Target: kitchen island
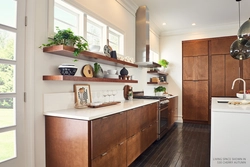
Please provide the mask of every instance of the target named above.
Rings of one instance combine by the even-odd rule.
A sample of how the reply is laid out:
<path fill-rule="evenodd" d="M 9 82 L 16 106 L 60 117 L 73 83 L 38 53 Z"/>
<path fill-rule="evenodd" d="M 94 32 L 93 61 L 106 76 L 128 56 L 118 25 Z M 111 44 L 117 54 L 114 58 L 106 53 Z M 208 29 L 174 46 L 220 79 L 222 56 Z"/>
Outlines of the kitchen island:
<path fill-rule="evenodd" d="M 123 101 L 115 105 L 98 108 L 72 109 L 59 110 L 55 111 L 47 111 L 44 113 L 45 117 L 46 145 L 46 167 L 83 167 L 101 167 L 105 166 L 114 167 L 127 167 L 144 151 L 157 139 L 158 105 L 158 100 L 151 100 L 135 99 L 130 101 Z"/>
<path fill-rule="evenodd" d="M 237 98 L 212 98 L 211 115 L 211 144 L 210 149 L 211 147 L 210 166 L 213 167 L 250 167 L 250 135 L 249 131 L 250 125 L 250 104 L 235 105 L 227 103 L 228 101 L 233 102 L 240 100 Z"/>

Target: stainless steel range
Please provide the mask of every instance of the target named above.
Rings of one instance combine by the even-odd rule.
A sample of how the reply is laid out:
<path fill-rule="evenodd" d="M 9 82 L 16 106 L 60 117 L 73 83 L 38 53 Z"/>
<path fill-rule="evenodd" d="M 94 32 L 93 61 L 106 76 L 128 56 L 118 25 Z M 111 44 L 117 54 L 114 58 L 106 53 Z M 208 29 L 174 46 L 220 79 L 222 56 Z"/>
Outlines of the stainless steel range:
<path fill-rule="evenodd" d="M 168 106 L 169 100 L 164 96 L 134 96 L 134 98 L 139 99 L 155 99 L 159 100 L 158 115 L 158 140 L 159 140 L 167 133 L 168 129 L 168 123 L 169 121 L 168 114 L 169 116 L 168 111 Z"/>

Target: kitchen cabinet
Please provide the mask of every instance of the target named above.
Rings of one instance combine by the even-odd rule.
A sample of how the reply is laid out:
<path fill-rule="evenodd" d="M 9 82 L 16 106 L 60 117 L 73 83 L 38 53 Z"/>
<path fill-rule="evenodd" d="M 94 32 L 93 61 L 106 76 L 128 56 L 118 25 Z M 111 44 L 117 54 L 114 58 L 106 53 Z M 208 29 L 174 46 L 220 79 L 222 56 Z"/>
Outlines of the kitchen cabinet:
<path fill-rule="evenodd" d="M 92 159 L 96 158 L 96 157 L 104 154 L 113 147 L 120 143 L 122 143 L 125 139 L 126 141 L 126 122 L 123 120 L 126 120 L 126 113 L 122 112 L 120 113 L 105 117 L 91 121 L 91 153 L 92 153 L 91 157 Z M 101 138 L 101 143 L 100 141 Z"/>
<path fill-rule="evenodd" d="M 79 119 L 50 116 L 45 116 L 46 146 L 46 167 L 83 167 L 102 167 L 104 166 L 115 167 L 119 166 L 124 167 L 128 166 L 157 139 L 157 121 L 158 101 L 144 106 L 103 117 L 88 121 Z"/>
<path fill-rule="evenodd" d="M 153 103 L 145 106 L 127 111 L 127 165 L 129 165 L 144 151 L 157 139 L 157 114 L 158 114 L 157 110 L 158 106 L 157 103 Z"/>
<path fill-rule="evenodd" d="M 169 98 L 168 109 L 168 116 L 169 114 L 168 119 L 169 117 L 168 124 L 168 129 L 170 129 L 174 124 L 177 121 L 178 117 L 178 96 L 174 96 L 176 97 Z"/>
<path fill-rule="evenodd" d="M 92 161 L 92 167 L 126 167 L 126 140 L 116 145 L 110 149 L 110 150 L 99 156 L 93 160 Z M 101 141 L 98 142 L 102 143 Z"/>
<path fill-rule="evenodd" d="M 250 144 L 249 142 L 250 138 L 250 134 L 248 133 L 249 121 L 250 120 L 249 107 L 244 106 L 240 105 L 235 105 L 231 106 L 230 104 L 224 103 L 218 103 L 217 100 L 226 101 L 224 100 L 230 101 L 239 100 L 236 98 L 225 98 L 219 97 L 221 98 L 212 98 L 211 127 L 210 153 L 210 165 L 213 167 L 223 167 L 227 166 L 246 167 L 250 167 Z"/>
<path fill-rule="evenodd" d="M 242 77 L 246 82 L 246 89 L 249 90 L 250 88 L 250 59 L 245 59 L 247 60 L 243 60 L 242 63 Z M 241 82 L 241 90 L 243 90 L 243 85 Z"/>
<path fill-rule="evenodd" d="M 235 96 L 236 94 L 239 90 L 239 84 L 235 85 L 234 89 L 231 89 L 232 85 L 234 79 L 240 77 L 240 70 L 239 65 L 240 65 L 238 60 L 232 58 L 230 55 L 226 54 L 227 55 L 211 55 L 211 97 Z"/>
<path fill-rule="evenodd" d="M 194 122 L 192 121 L 203 123 L 207 123 L 208 119 L 209 110 L 208 105 L 208 81 L 201 81 L 197 82 L 193 81 L 183 81 L 183 97 L 186 99 L 183 99 L 183 118 L 184 122 Z"/>
<path fill-rule="evenodd" d="M 211 65 L 210 63 L 211 71 L 211 76 L 210 80 L 211 86 L 210 93 L 211 97 L 221 97 L 230 96 L 232 97 L 236 95 L 236 94 L 239 90 L 240 89 L 239 84 L 235 85 L 234 89 L 231 89 L 233 80 L 242 76 L 241 64 L 239 60 L 232 58 L 230 54 L 230 48 L 231 44 L 238 38 L 235 36 L 228 36 L 230 37 L 226 37 L 214 38 L 210 39 L 210 51 Z"/>
<path fill-rule="evenodd" d="M 194 40 L 190 41 L 182 41 L 183 63 L 183 77 L 182 75 L 183 81 L 183 122 L 199 122 L 208 123 L 208 89 L 209 69 L 208 71 L 209 63 L 208 51 L 209 45 L 208 40 Z"/>
<path fill-rule="evenodd" d="M 121 67 L 133 67 L 137 68 L 139 66 L 137 65 L 129 62 L 123 61 L 108 57 L 107 56 L 92 52 L 86 51 L 81 52 L 77 57 L 73 56 L 74 48 L 74 47 L 62 45 L 55 45 L 57 46 L 53 46 L 45 47 L 43 48 L 43 52 L 47 53 L 54 54 L 61 56 L 70 57 L 75 59 L 91 61 L 104 64 Z M 80 81 L 99 82 L 112 82 L 131 83 L 138 83 L 138 81 L 136 80 L 122 80 L 118 79 L 100 78 L 90 78 L 78 76 L 72 76 L 54 75 L 44 75 L 42 80 L 61 81 Z"/>

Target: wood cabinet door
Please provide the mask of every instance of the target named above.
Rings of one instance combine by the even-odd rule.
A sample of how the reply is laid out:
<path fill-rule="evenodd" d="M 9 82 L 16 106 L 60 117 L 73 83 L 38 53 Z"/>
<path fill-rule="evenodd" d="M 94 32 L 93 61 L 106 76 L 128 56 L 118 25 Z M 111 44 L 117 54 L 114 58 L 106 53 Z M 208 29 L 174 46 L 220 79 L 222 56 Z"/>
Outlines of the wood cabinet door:
<path fill-rule="evenodd" d="M 141 152 L 145 151 L 155 140 L 156 142 L 157 136 L 157 122 L 155 122 L 153 123 L 147 127 L 142 130 L 141 133 L 141 139 L 143 139 L 139 142 L 141 142 Z"/>
<path fill-rule="evenodd" d="M 155 122 L 157 121 L 157 117 L 158 107 L 157 103 L 152 103 L 154 104 L 150 104 L 142 107 L 141 115 L 140 119 L 141 117 L 141 129 L 143 129 L 147 127 L 151 124 L 153 123 L 151 122 Z"/>
<path fill-rule="evenodd" d="M 142 153 L 141 146 L 141 142 L 142 138 L 141 135 L 141 131 L 128 138 L 127 141 L 127 164 L 128 166 Z"/>
<path fill-rule="evenodd" d="M 131 137 L 131 136 L 136 134 L 137 133 L 141 131 L 141 118 L 140 120 L 142 112 L 142 107 L 139 107 L 128 111 L 126 111 L 127 117 L 126 122 L 127 120 L 127 138 Z"/>
<path fill-rule="evenodd" d="M 81 166 L 88 167 L 90 163 L 89 162 L 90 157 L 89 156 L 89 140 L 88 136 L 89 130 L 89 125 L 88 121 L 72 119 L 55 117 L 51 116 L 45 116 L 46 148 L 46 167 L 67 167 L 65 166 L 73 167 L 77 167 Z"/>
<path fill-rule="evenodd" d="M 243 62 L 242 73 L 243 78 L 246 82 L 246 90 L 249 90 L 250 88 L 250 59 L 247 59 L 242 61 Z M 243 87 L 241 87 L 241 90 L 243 90 Z"/>
<path fill-rule="evenodd" d="M 195 80 L 195 67 L 196 69 L 195 61 L 195 57 L 191 57 L 191 56 L 189 57 L 183 57 L 183 80 Z"/>
<path fill-rule="evenodd" d="M 183 51 L 182 55 L 185 56 L 193 56 L 204 55 L 208 55 L 208 40 L 204 39 L 205 40 L 199 40 L 183 41 L 182 44 L 182 53 Z"/>
<path fill-rule="evenodd" d="M 125 111 L 120 113 L 116 114 L 98 119 L 91 121 L 91 159 L 93 159 L 103 154 L 116 145 L 120 143 L 126 139 L 126 115 Z"/>
<path fill-rule="evenodd" d="M 218 96 L 224 96 L 225 94 L 225 88 L 224 90 L 225 82 L 225 57 L 220 55 L 215 55 L 211 56 L 211 96 L 215 97 Z"/>
<path fill-rule="evenodd" d="M 237 39 L 237 36 L 227 36 L 229 37 L 224 37 L 214 38 L 210 39 L 210 47 L 209 45 L 210 50 L 210 54 L 213 55 L 220 55 L 218 54 L 222 55 L 229 54 L 230 52 L 230 47 L 233 42 Z"/>
<path fill-rule="evenodd" d="M 231 89 L 232 87 L 233 80 L 239 77 L 240 77 L 240 65 L 238 60 L 234 59 L 229 55 L 212 55 L 211 58 L 211 96 L 217 97 L 230 96 L 235 96 L 236 92 L 240 91 L 239 90 L 239 86 L 235 85 L 234 89 Z"/>
<path fill-rule="evenodd" d="M 183 81 L 183 119 L 186 120 L 196 120 L 196 108 L 197 104 L 196 99 L 196 82 L 194 81 Z"/>
<path fill-rule="evenodd" d="M 92 161 L 92 167 L 127 167 L 126 160 L 126 149 L 127 149 L 126 145 L 126 140 L 122 142 L 115 146 L 111 149 L 99 156 L 93 160 Z"/>
<path fill-rule="evenodd" d="M 232 89 L 232 84 L 235 79 L 240 77 L 240 61 L 233 58 L 228 54 L 229 55 L 225 55 L 226 59 L 226 67 L 225 72 L 226 70 L 225 87 L 225 96 L 229 96 L 234 97 L 239 90 L 239 86 L 237 86 L 237 83 L 234 87 L 234 89 Z"/>
<path fill-rule="evenodd" d="M 208 57 L 207 55 L 205 56 L 197 56 L 195 59 L 195 70 L 194 68 L 195 76 L 195 80 L 208 80 Z"/>
<path fill-rule="evenodd" d="M 189 121 L 208 121 L 208 81 L 184 81 L 183 84 L 183 119 Z"/>
<path fill-rule="evenodd" d="M 208 81 L 199 81 L 194 83 L 196 83 L 196 95 L 195 100 L 196 98 L 196 120 L 201 121 L 208 121 L 208 113 L 209 108 L 208 103 Z"/>
<path fill-rule="evenodd" d="M 206 56 L 184 57 L 183 58 L 183 80 L 208 80 L 208 57 L 206 54 Z"/>

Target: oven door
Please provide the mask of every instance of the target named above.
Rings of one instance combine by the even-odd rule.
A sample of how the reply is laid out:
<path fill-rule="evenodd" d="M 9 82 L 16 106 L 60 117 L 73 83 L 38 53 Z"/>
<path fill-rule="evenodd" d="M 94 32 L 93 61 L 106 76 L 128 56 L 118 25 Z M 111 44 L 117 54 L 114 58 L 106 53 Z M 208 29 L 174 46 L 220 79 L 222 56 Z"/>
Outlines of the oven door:
<path fill-rule="evenodd" d="M 159 124 L 159 139 L 167 133 L 168 129 L 168 103 L 167 103 L 160 105 L 159 114 L 159 121 L 160 119 Z"/>

